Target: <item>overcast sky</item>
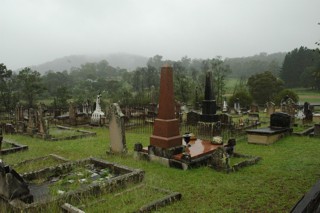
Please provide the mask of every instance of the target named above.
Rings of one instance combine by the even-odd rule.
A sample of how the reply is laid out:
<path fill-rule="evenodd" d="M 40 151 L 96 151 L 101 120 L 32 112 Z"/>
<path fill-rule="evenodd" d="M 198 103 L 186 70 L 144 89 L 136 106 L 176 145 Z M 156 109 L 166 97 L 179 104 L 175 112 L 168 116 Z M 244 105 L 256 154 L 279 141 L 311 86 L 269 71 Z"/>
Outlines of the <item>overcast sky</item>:
<path fill-rule="evenodd" d="M 286 52 L 301 46 L 316 48 L 315 42 L 320 40 L 320 0 L 0 0 L 0 63 L 4 63 L 9 69 L 15 69 L 27 66 L 40 64 L 64 56 L 82 54 L 129 53 L 150 57 L 160 53 L 165 59 L 177 60 L 186 55 L 192 58 L 234 57 L 249 56 L 263 52 L 271 53 L 278 52 Z"/>

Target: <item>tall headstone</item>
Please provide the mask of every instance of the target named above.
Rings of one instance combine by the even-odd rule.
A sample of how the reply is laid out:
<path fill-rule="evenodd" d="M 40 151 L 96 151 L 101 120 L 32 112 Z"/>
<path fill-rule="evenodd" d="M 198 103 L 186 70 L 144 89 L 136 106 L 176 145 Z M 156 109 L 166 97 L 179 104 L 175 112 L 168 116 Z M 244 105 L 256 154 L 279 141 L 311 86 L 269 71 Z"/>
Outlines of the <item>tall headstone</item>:
<path fill-rule="evenodd" d="M 16 106 L 15 113 L 16 118 L 16 122 L 22 121 L 24 120 L 23 113 L 23 107 L 19 102 Z"/>
<path fill-rule="evenodd" d="M 69 121 L 71 125 L 77 125 L 77 112 L 76 107 L 74 103 L 70 103 L 69 108 Z"/>
<path fill-rule="evenodd" d="M 159 104 L 158 115 L 154 122 L 154 126 L 153 133 L 150 138 L 150 145 L 161 148 L 165 148 L 165 149 L 183 145 L 182 144 L 182 137 L 179 132 L 179 122 L 177 118 L 176 120 L 175 113 L 174 90 L 173 89 L 173 72 L 172 68 L 168 65 L 164 65 L 161 69 L 160 88 Z"/>
<path fill-rule="evenodd" d="M 30 135 L 32 135 L 36 133 L 37 131 L 37 121 L 36 123 L 37 118 L 36 114 L 33 108 L 30 108 L 29 111 L 28 116 L 28 120 L 27 133 Z"/>
<path fill-rule="evenodd" d="M 125 129 L 125 125 L 124 120 L 125 116 L 122 112 L 118 104 L 117 103 L 113 103 L 109 108 L 108 112 L 109 124 L 110 145 L 110 152 L 113 153 L 123 153 L 127 151 L 126 146 Z"/>
<path fill-rule="evenodd" d="M 211 81 L 212 83 L 212 74 L 211 72 L 207 72 L 206 74 L 205 89 L 205 96 L 203 101 L 202 102 L 202 114 L 200 118 L 200 121 L 205 122 L 216 122 L 219 120 L 219 116 L 217 115 L 216 114 L 216 103 L 213 91 Z"/>

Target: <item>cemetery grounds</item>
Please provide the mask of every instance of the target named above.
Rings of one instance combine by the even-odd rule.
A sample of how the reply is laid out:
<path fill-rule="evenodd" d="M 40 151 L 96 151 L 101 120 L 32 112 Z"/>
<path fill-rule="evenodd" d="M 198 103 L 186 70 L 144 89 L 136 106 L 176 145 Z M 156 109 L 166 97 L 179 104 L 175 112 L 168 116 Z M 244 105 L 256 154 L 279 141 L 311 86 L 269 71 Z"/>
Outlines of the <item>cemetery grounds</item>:
<path fill-rule="evenodd" d="M 133 130 L 126 131 L 127 146 L 129 151 L 127 155 L 107 155 L 106 152 L 109 148 L 109 132 L 107 127 L 98 127 L 93 129 L 88 127 L 87 130 L 97 132 L 97 136 L 73 140 L 51 142 L 36 138 L 19 135 L 4 135 L 6 139 L 30 146 L 27 151 L 2 156 L 3 161 L 11 165 L 32 158 L 46 156 L 52 153 L 71 160 L 83 159 L 91 156 L 130 167 L 142 169 L 146 172 L 143 184 L 182 193 L 182 200 L 157 210 L 161 212 L 288 212 L 301 197 L 305 193 L 313 186 L 320 177 L 319 167 L 320 163 L 319 153 L 320 147 L 319 138 L 315 138 L 296 136 L 289 136 L 269 146 L 265 146 L 248 144 L 245 137 L 237 141 L 236 152 L 263 157 L 257 164 L 232 173 L 219 172 L 207 167 L 200 167 L 184 171 L 173 168 L 169 168 L 157 163 L 133 159 L 133 148 L 135 143 L 140 142 L 145 146 L 149 145 L 149 138 L 152 132 L 137 133 Z M 118 192 L 112 195 L 107 195 L 105 204 L 102 208 L 93 210 L 97 212 L 112 210 L 122 212 L 133 211 L 137 208 L 133 206 L 131 200 L 147 200 L 150 195 L 150 190 L 142 190 L 140 193 L 116 196 Z M 48 165 L 41 165 L 35 164 L 35 168 L 27 168 L 31 171 L 40 167 L 51 166 L 53 162 L 47 161 Z M 19 167 L 17 172 L 26 172 L 26 168 Z M 57 207 L 50 207 L 51 211 L 56 213 Z M 84 203 L 93 198 L 87 197 Z"/>

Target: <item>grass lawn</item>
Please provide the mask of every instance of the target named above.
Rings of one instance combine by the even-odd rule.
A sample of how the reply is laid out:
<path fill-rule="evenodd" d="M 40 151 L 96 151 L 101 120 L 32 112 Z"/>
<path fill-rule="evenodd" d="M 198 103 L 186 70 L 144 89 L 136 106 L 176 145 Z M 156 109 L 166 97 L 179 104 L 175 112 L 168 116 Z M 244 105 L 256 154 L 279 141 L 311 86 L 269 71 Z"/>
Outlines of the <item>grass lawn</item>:
<path fill-rule="evenodd" d="M 150 133 L 137 134 L 132 131 L 126 131 L 127 146 L 130 152 L 126 156 L 109 155 L 105 154 L 109 147 L 109 133 L 106 127 L 87 129 L 97 132 L 97 136 L 74 140 L 51 142 L 26 136 L 12 135 L 5 135 L 5 139 L 11 140 L 30 146 L 28 151 L 1 156 L 5 163 L 12 165 L 27 159 L 45 156 L 51 153 L 73 160 L 84 158 L 92 156 L 131 167 L 143 169 L 146 173 L 144 183 L 148 185 L 163 188 L 182 193 L 182 200 L 164 208 L 159 209 L 159 212 L 280 212 L 288 212 L 301 197 L 307 191 L 313 186 L 320 177 L 320 160 L 319 156 L 320 144 L 319 138 L 291 136 L 284 138 L 272 145 L 266 146 L 248 144 L 245 140 L 237 142 L 236 151 L 243 154 L 259 156 L 263 159 L 257 164 L 243 169 L 237 172 L 229 174 L 218 172 L 207 167 L 203 167 L 184 171 L 168 167 L 152 162 L 133 160 L 133 147 L 135 143 L 140 142 L 147 146 L 149 142 Z M 124 203 L 115 199 L 111 204 L 120 206 Z"/>

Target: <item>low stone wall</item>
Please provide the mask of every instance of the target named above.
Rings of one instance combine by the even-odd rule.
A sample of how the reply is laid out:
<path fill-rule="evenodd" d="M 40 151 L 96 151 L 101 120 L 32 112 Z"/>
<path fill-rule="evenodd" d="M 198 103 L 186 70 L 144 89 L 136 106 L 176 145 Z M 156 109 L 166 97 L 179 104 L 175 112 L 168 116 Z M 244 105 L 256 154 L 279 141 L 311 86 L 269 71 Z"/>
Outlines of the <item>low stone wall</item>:
<path fill-rule="evenodd" d="M 71 201 L 73 199 L 78 199 L 83 196 L 91 194 L 96 194 L 96 195 L 107 192 L 111 192 L 130 183 L 136 183 L 141 182 L 144 178 L 144 171 L 137 169 L 132 169 L 128 167 L 112 163 L 98 159 L 93 158 L 85 159 L 73 162 L 68 162 L 57 166 L 45 168 L 35 172 L 26 173 L 21 176 L 27 182 L 44 179 L 45 181 L 49 177 L 58 177 L 65 174 L 71 170 L 75 166 L 80 166 L 88 163 L 91 164 L 102 166 L 109 169 L 118 175 L 99 183 L 93 183 L 86 185 L 80 187 L 75 190 L 69 191 L 61 195 L 42 199 L 41 201 L 29 203 L 19 199 L 15 199 L 9 202 L 9 204 L 14 212 L 36 212 L 42 209 L 43 210 L 47 206 L 52 203 L 56 203 L 58 205 L 62 205 L 63 203 Z"/>

